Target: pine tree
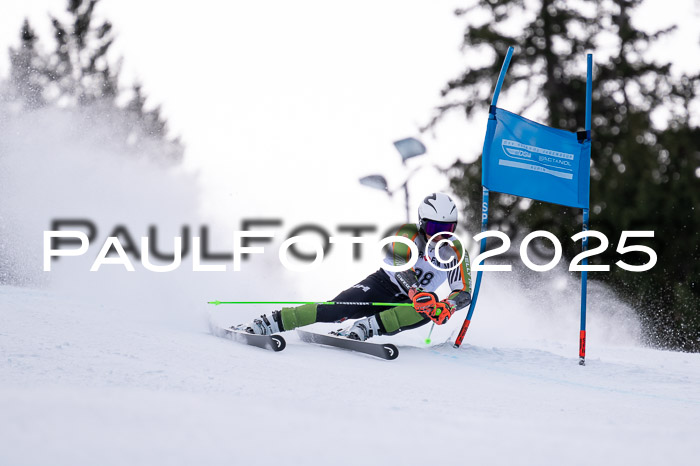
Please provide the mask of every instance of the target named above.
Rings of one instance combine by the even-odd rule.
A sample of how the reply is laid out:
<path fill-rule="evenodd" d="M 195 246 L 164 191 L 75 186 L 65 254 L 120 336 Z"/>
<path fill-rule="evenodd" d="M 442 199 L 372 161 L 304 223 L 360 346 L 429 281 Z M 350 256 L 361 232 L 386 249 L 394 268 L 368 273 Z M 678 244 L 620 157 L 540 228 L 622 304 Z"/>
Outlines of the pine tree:
<path fill-rule="evenodd" d="M 42 53 L 39 49 L 39 39 L 27 19 L 23 24 L 20 36 L 20 46 L 10 49 L 10 92 L 6 99 L 18 103 L 21 109 L 34 110 L 48 106 L 64 109 L 80 109 L 92 119 L 109 119 L 109 125 L 113 130 L 109 137 L 110 141 L 121 140 L 127 152 L 140 153 L 149 152 L 156 161 L 169 165 L 180 162 L 184 151 L 180 139 L 168 137 L 168 126 L 158 107 L 148 109 L 147 100 L 139 84 L 134 84 L 127 90 L 123 90 L 119 85 L 120 59 L 115 62 L 109 59 L 111 48 L 115 40 L 111 22 L 107 20 L 98 21 L 95 11 L 100 0 L 68 0 L 66 19 L 51 16 L 54 43 L 52 52 Z M 125 97 L 129 99 L 126 105 L 121 105 Z"/>
<path fill-rule="evenodd" d="M 42 107 L 46 104 L 43 96 L 44 90 L 44 85 L 41 78 L 41 71 L 45 66 L 43 61 L 36 50 L 37 36 L 27 20 L 25 20 L 20 31 L 20 43 L 19 47 L 10 49 L 11 71 L 10 79 L 11 89 L 15 98 L 22 100 L 28 109 L 34 109 Z"/>
<path fill-rule="evenodd" d="M 438 109 L 430 125 L 436 124 L 445 112 L 461 108 L 468 117 L 489 107 L 491 92 L 509 45 L 516 48 L 499 105 L 519 113 L 528 112 L 528 116 L 551 126 L 576 132 L 584 124 L 585 53 L 591 49 L 595 54 L 591 188 L 591 228 L 606 233 L 612 246 L 591 262 L 611 265 L 611 273 L 593 274 L 594 278 L 608 282 L 640 311 L 650 341 L 656 345 L 700 352 L 700 265 L 697 241 L 700 201 L 698 197 L 699 129 L 690 122 L 690 102 L 697 102 L 700 75 L 673 75 L 670 63 L 657 63 L 645 57 L 650 45 L 675 28 L 648 33 L 634 27 L 631 16 L 642 0 L 601 0 L 572 4 L 559 0 L 541 0 L 535 3 L 518 0 L 480 0 L 471 8 L 457 11 L 458 16 L 469 18 L 480 15 L 488 17 L 484 22 L 466 25 L 463 48 L 473 55 L 492 57 L 487 64 L 468 68 L 461 76 L 449 82 L 442 92 L 445 102 Z M 570 260 L 581 248 L 567 239 L 580 228 L 580 210 L 492 193 L 489 223 L 517 238 L 519 232 L 544 229 L 558 235 Z M 660 260 L 653 270 L 642 273 L 626 272 L 613 264 L 621 258 L 614 248 L 623 230 L 655 230 L 654 240 L 636 242 L 654 248 Z M 472 163 L 458 162 L 450 169 L 452 190 L 465 201 L 467 218 L 473 219 L 472 227 L 477 229 L 481 198 L 481 158 Z M 625 254 L 625 263 L 643 263 L 648 259 L 642 254 Z M 660 121 L 661 108 L 672 113 L 672 121 Z M 508 107 L 511 100 L 523 101 L 521 108 Z"/>

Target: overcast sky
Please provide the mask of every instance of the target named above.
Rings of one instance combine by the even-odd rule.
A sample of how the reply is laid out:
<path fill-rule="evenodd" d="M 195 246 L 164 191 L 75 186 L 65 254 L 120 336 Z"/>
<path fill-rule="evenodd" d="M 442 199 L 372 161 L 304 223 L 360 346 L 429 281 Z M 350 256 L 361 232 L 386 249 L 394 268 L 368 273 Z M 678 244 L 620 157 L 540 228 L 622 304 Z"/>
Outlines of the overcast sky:
<path fill-rule="evenodd" d="M 404 218 L 402 194 L 390 197 L 356 182 L 361 175 L 384 173 L 393 188 L 401 185 L 407 173 L 391 142 L 407 136 L 419 136 L 427 146 L 429 155 L 410 161 L 410 166 L 448 165 L 458 158 L 472 159 L 481 147 L 486 118 L 469 123 L 459 114 L 447 119 L 434 134 L 419 135 L 418 127 L 428 121 L 443 85 L 467 65 L 459 50 L 465 19 L 454 17 L 453 10 L 470 2 L 399 0 L 341 2 L 313 1 L 220 2 L 209 0 L 195 2 L 103 0 L 97 12 L 113 21 L 118 37 L 114 54 L 124 56 L 124 83 L 139 78 L 153 104 L 161 104 L 175 134 L 181 135 L 187 147 L 186 168 L 200 170 L 207 212 L 221 218 L 284 216 L 291 226 L 307 221 L 327 223 L 329 228 L 342 221 L 394 223 Z M 676 63 L 679 70 L 697 70 L 698 6 L 693 0 L 660 1 L 649 0 L 636 19 L 642 27 L 660 28 L 679 20 L 681 28 L 672 41 L 661 44 L 659 52 Z M 48 11 L 62 13 L 65 1 L 27 0 L 2 3 L 0 18 L 0 51 L 16 43 L 21 20 L 27 15 L 46 41 L 49 28 Z M 412 216 L 417 201 L 430 191 L 446 189 L 446 179 L 427 167 L 412 178 Z M 7 58 L 0 59 L 0 74 L 7 74 Z M 508 108 L 507 99 L 498 103 Z"/>

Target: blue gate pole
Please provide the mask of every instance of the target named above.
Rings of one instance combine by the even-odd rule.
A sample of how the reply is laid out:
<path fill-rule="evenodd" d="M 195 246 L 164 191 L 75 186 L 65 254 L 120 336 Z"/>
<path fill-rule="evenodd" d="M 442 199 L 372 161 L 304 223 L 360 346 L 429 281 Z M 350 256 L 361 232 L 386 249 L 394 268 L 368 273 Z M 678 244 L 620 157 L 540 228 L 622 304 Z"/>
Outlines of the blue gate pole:
<path fill-rule="evenodd" d="M 514 49 L 511 45 L 508 50 L 498 78 L 492 99 L 484 145 L 484 149 L 482 152 L 482 217 L 481 232 L 486 231 L 488 226 L 488 215 L 489 189 L 484 185 L 485 175 L 485 168 L 484 158 L 488 157 L 491 140 L 492 140 L 496 122 L 495 115 L 495 109 L 505 77 L 513 54 Z M 463 340 L 471 321 L 478 297 L 483 271 L 478 271 L 470 306 L 467 316 L 454 343 L 454 348 L 459 348 Z M 486 245 L 486 237 L 480 241 L 480 254 L 484 252 Z"/>
<path fill-rule="evenodd" d="M 579 349 L 579 365 L 585 365 L 586 333 L 586 308 L 587 286 L 587 271 L 585 270 L 581 272 L 581 315 L 580 326 Z M 589 228 L 589 209 L 583 209 L 583 231 L 586 232 Z M 582 239 L 582 250 L 583 252 L 587 251 L 588 242 L 588 238 L 587 236 Z M 583 257 L 582 264 L 584 267 L 588 265 L 588 257 Z"/>
<path fill-rule="evenodd" d="M 585 365 L 586 335 L 586 312 L 587 304 L 586 300 L 587 294 L 587 271 L 583 270 L 581 274 L 581 313 L 579 343 L 579 365 Z M 587 68 L 586 101 L 585 127 L 587 139 L 591 140 L 591 118 L 592 96 L 592 54 L 587 54 Z M 583 224 L 582 228 L 584 232 L 589 231 L 589 208 L 583 208 Z M 584 237 L 582 243 L 582 251 L 586 252 L 588 244 L 588 237 Z M 583 259 L 582 264 L 585 267 L 588 263 L 587 257 Z"/>
<path fill-rule="evenodd" d="M 479 270 L 477 276 L 468 313 L 466 318 L 454 343 L 454 347 L 457 348 L 461 345 L 467 330 L 468 330 L 478 297 L 483 271 Z M 485 232 L 488 227 L 488 216 L 489 190 L 484 186 L 482 189 L 482 217 L 481 232 Z M 483 237 L 480 242 L 480 250 L 479 254 L 482 254 L 485 250 L 487 238 Z"/>

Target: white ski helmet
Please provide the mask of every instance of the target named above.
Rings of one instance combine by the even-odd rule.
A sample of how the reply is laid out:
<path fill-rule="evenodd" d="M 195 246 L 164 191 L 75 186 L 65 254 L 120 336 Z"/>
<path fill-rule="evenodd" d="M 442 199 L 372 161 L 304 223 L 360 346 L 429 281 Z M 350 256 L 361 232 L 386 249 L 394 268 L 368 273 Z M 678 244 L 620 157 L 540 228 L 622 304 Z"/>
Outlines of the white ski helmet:
<path fill-rule="evenodd" d="M 458 210 L 456 205 L 452 199 L 447 195 L 443 193 L 433 193 L 426 197 L 420 204 L 418 210 L 419 226 L 425 233 L 429 237 L 441 231 L 453 232 L 455 231 L 458 219 Z"/>

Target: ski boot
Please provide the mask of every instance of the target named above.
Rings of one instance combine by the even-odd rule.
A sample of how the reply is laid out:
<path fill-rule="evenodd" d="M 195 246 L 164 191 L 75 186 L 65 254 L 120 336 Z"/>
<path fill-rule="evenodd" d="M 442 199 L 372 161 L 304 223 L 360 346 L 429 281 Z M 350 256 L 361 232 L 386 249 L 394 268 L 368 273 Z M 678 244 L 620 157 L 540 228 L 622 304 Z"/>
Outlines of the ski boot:
<path fill-rule="evenodd" d="M 374 336 L 380 335 L 381 333 L 376 314 L 369 317 L 363 318 L 356 321 L 349 328 L 341 329 L 336 332 L 331 332 L 335 335 L 355 340 L 364 341 Z"/>
<path fill-rule="evenodd" d="M 280 311 L 273 311 L 269 317 L 264 314 L 260 316 L 260 318 L 255 319 L 249 323 L 239 325 L 232 328 L 235 330 L 244 331 L 248 333 L 262 335 L 270 335 L 284 331 L 282 324 Z"/>

